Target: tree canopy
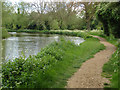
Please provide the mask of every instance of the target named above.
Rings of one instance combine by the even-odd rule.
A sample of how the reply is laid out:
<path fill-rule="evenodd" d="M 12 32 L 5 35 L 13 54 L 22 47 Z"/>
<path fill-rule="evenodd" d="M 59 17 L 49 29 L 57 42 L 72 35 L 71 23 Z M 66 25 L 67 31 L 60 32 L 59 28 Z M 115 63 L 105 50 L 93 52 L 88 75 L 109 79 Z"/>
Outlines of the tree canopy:
<path fill-rule="evenodd" d="M 98 11 L 97 9 L 96 15 L 99 21 L 101 21 L 103 25 L 104 29 L 104 33 L 108 36 L 111 34 L 112 34 L 116 37 L 120 37 L 120 2 L 112 2 L 110 3 L 101 3 L 98 7 Z"/>

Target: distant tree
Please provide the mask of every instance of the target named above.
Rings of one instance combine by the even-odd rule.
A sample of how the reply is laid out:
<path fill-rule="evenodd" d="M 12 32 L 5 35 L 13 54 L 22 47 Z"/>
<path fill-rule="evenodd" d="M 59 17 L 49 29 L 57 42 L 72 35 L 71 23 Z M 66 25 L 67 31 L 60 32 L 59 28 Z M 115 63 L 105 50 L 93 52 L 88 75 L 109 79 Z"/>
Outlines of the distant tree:
<path fill-rule="evenodd" d="M 67 29 L 67 24 L 63 21 L 61 24 L 60 29 L 64 30 Z"/>
<path fill-rule="evenodd" d="M 74 3 L 76 8 L 77 6 L 78 8 L 77 12 L 78 12 L 83 15 L 81 16 L 85 18 L 84 19 L 86 22 L 86 28 L 87 30 L 91 30 L 91 20 L 95 17 L 96 7 L 99 3 L 97 2 L 85 2 L 83 1 L 85 0 L 81 0 L 84 2 L 81 2 Z M 79 8 L 80 8 L 80 9 L 79 10 Z"/>
<path fill-rule="evenodd" d="M 51 23 L 51 29 L 56 30 L 60 29 L 59 28 L 59 26 L 57 20 L 53 20 Z"/>
<path fill-rule="evenodd" d="M 5 1 L 6 2 L 2 2 L 2 27 L 5 27 L 10 29 L 14 26 L 12 26 L 13 22 L 13 15 L 14 7 L 12 7 L 12 3 Z"/>

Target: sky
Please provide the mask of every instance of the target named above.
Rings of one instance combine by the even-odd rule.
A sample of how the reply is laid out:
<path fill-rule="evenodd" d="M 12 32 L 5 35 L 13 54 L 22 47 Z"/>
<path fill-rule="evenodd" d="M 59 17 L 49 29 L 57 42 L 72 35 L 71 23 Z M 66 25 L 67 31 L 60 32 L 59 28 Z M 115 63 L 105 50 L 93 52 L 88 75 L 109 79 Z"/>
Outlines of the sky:
<path fill-rule="evenodd" d="M 71 1 L 69 2 L 73 1 L 82 2 L 80 1 L 87 2 L 118 2 L 118 0 L 38 0 L 40 1 L 44 1 L 48 2 L 53 1 L 58 2 L 62 2 Z M 23 2 L 21 1 L 26 2 L 33 2 L 37 0 L 7 0 L 13 3 L 13 5 L 16 1 L 18 3 L 19 2 Z"/>
<path fill-rule="evenodd" d="M 35 0 L 7 0 L 13 3 L 15 3 L 16 1 L 16 3 L 24 1 L 22 2 L 33 2 Z"/>

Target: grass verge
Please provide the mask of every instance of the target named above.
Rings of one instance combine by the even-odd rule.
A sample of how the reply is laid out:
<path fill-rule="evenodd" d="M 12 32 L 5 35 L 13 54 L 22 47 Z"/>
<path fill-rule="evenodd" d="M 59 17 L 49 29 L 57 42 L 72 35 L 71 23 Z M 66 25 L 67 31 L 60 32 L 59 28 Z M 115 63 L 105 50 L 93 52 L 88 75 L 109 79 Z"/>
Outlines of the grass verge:
<path fill-rule="evenodd" d="M 87 37 L 85 42 L 84 42 L 78 46 L 73 43 L 74 42 L 66 41 L 63 39 L 62 38 L 60 42 L 55 42 L 51 44 L 39 52 L 36 56 L 30 56 L 26 59 L 23 57 L 17 58 L 11 62 L 12 61 L 8 61 L 8 62 L 3 64 L 2 75 L 2 83 L 3 83 L 2 87 L 5 88 L 63 88 L 66 86 L 68 78 L 69 78 L 80 68 L 81 64 L 90 58 L 94 56 L 93 55 L 101 50 L 105 49 L 104 45 L 100 43 L 98 39 L 90 37 L 89 38 Z"/>
<path fill-rule="evenodd" d="M 120 47 L 118 47 L 118 48 L 114 54 L 112 56 L 109 61 L 105 64 L 104 64 L 103 68 L 103 72 L 102 75 L 107 78 L 109 78 L 111 82 L 110 85 L 105 85 L 105 88 L 120 88 L 120 84 L 119 86 L 120 81 L 119 76 L 120 78 L 120 71 L 119 73 L 120 67 Z"/>

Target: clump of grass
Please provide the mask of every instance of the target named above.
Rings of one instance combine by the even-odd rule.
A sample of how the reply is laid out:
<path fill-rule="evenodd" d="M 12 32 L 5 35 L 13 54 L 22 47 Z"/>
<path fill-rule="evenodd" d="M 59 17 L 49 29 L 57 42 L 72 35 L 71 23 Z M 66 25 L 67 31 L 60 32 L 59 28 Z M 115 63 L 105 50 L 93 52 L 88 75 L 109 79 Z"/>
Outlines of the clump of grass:
<path fill-rule="evenodd" d="M 73 74 L 75 72 L 80 68 L 81 64 L 90 58 L 93 57 L 94 54 L 101 50 L 105 48 L 103 44 L 100 43 L 98 39 L 94 38 L 86 38 L 86 41 L 79 45 L 79 46 L 74 44 L 73 42 L 67 41 L 66 42 L 63 38 L 60 42 L 55 42 L 51 44 L 45 48 L 35 56 L 30 56 L 26 59 L 22 57 L 16 59 L 12 61 L 8 61 L 8 62 L 3 64 L 2 75 L 2 87 L 5 88 L 64 88 L 66 85 L 68 77 L 69 79 Z"/>

